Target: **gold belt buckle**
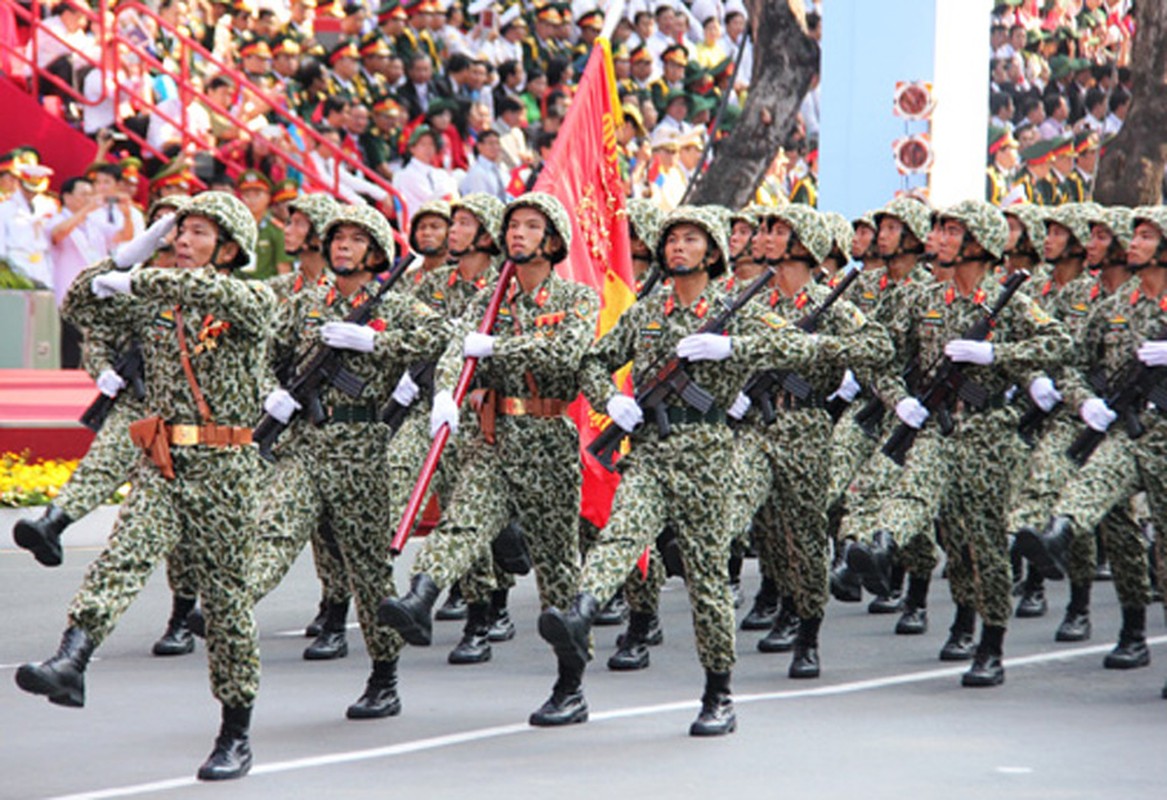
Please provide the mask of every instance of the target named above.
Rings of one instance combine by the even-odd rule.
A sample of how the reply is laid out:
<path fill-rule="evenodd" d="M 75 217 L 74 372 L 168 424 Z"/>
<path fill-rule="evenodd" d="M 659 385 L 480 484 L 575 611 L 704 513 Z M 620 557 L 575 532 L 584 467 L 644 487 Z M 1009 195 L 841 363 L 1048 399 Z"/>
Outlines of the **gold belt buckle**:
<path fill-rule="evenodd" d="M 199 444 L 199 427 L 195 425 L 183 424 L 177 424 L 170 427 L 170 440 L 172 444 L 180 446 L 193 446 Z"/>
<path fill-rule="evenodd" d="M 504 402 L 504 412 L 508 415 L 519 416 L 528 414 L 525 399 L 518 397 L 507 397 Z"/>

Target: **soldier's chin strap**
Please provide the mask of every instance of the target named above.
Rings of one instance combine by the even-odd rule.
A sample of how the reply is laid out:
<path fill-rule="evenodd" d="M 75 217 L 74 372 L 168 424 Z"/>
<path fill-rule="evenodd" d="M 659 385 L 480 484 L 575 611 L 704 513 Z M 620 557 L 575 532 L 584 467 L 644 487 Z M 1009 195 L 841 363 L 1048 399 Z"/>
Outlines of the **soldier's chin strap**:
<path fill-rule="evenodd" d="M 526 264 L 538 258 L 543 258 L 550 261 L 550 255 L 547 250 L 547 244 L 552 234 L 545 229 L 542 238 L 536 248 L 530 254 L 521 254 L 515 255 L 508 253 L 508 257 L 517 265 L 521 265 Z"/>
<path fill-rule="evenodd" d="M 480 222 L 471 241 L 471 245 L 467 248 L 459 250 L 455 250 L 447 245 L 449 255 L 458 258 L 478 253 L 490 255 L 490 248 L 484 248 L 477 245 L 479 238 L 487 233 Z"/>
<path fill-rule="evenodd" d="M 675 268 L 671 267 L 666 267 L 666 272 L 672 276 L 684 276 L 696 274 L 702 272 L 709 272 L 710 267 L 716 263 L 716 260 L 707 252 L 696 266 L 688 267 Z"/>

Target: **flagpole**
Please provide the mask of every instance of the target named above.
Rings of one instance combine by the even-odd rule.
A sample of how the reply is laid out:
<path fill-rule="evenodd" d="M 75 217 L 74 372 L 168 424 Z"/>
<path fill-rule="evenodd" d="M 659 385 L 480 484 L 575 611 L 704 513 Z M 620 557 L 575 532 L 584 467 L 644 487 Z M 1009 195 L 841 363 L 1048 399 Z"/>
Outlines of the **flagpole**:
<path fill-rule="evenodd" d="M 604 24 L 599 36 L 610 41 L 619 20 L 623 17 L 626 0 L 611 0 L 606 8 L 604 16 Z"/>

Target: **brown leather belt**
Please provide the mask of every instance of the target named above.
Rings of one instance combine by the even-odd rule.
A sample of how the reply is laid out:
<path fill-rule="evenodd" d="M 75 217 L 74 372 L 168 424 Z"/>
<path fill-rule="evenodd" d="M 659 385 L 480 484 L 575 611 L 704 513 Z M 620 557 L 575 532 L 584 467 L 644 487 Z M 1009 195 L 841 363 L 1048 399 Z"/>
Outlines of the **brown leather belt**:
<path fill-rule="evenodd" d="M 503 397 L 498 400 L 498 412 L 504 415 L 513 416 L 529 416 L 537 418 L 552 418 L 562 416 L 566 413 L 569 402 L 564 400 L 553 398 L 541 398 Z"/>
<path fill-rule="evenodd" d="M 203 445 L 213 447 L 225 447 L 239 445 L 248 445 L 252 443 L 252 428 L 210 424 L 206 425 L 176 424 L 167 424 L 166 429 L 169 443 L 176 446 L 188 446 Z"/>

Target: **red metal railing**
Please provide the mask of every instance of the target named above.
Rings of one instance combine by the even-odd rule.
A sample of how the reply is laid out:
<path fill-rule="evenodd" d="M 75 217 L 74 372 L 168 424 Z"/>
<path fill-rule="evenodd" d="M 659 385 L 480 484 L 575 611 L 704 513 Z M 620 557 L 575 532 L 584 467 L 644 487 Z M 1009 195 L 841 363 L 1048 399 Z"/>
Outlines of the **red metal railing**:
<path fill-rule="evenodd" d="M 190 130 L 188 123 L 188 107 L 196 101 L 241 131 L 251 129 L 242 111 L 233 110 L 241 98 L 270 109 L 261 116 L 273 115 L 290 134 L 333 159 L 332 175 L 320 175 L 303 152 L 272 141 L 269 147 L 274 157 L 334 195 L 341 198 L 341 169 L 344 165 L 388 194 L 380 210 L 408 231 L 408 210 L 399 193 L 379 174 L 330 141 L 285 106 L 281 98 L 273 96 L 232 65 L 226 63 L 140 2 L 122 3 L 111 13 L 109 0 L 99 0 L 97 12 L 74 0 L 63 0 L 85 16 L 103 55 L 99 60 L 89 56 L 47 27 L 41 18 L 42 0 L 33 0 L 27 9 L 11 0 L 2 0 L 31 31 L 27 48 L 0 40 L 0 49 L 15 63 L 24 64 L 28 90 L 40 96 L 43 82 L 47 82 L 80 106 L 94 106 L 112 99 L 115 110 L 115 127 L 146 154 L 161 159 L 165 156 L 129 126 L 116 110 L 126 101 L 177 129 L 184 152 L 210 151 L 230 166 L 241 170 L 247 166 L 224 156 L 209 139 Z M 41 32 L 59 42 L 88 66 L 101 71 L 101 90 L 95 98 L 85 98 L 84 93 L 55 75 L 37 67 L 39 36 Z M 169 77 L 178 88 L 180 101 L 177 116 L 161 110 L 152 99 L 148 102 L 137 96 L 134 86 L 122 74 L 121 65 L 126 61 L 140 65 L 142 70 Z M 228 76 L 237 89 L 229 108 L 213 101 L 192 80 L 191 66 L 198 61 L 205 72 Z M 165 61 L 144 44 L 125 34 L 133 18 L 148 21 L 171 35 L 174 44 Z"/>

